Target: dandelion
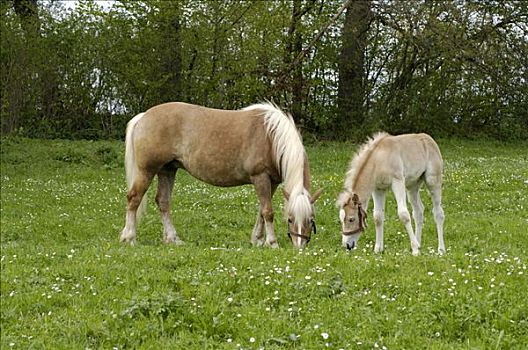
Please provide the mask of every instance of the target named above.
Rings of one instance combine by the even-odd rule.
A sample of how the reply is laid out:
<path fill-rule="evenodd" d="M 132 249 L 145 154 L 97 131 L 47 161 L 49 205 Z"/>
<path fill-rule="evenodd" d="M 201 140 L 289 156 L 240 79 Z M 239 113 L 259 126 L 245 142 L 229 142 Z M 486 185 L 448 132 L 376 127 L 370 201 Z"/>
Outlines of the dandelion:
<path fill-rule="evenodd" d="M 228 297 L 227 300 L 230 304 L 233 300 L 233 298 L 232 297 Z"/>
<path fill-rule="evenodd" d="M 250 343 L 254 343 L 255 342 L 255 338 L 253 337 L 252 337 L 249 339 Z"/>
<path fill-rule="evenodd" d="M 305 277 L 306 280 L 310 280 L 311 278 L 312 277 L 308 275 L 306 276 Z"/>
<path fill-rule="evenodd" d="M 430 271 L 427 273 L 429 276 L 433 276 L 434 274 L 435 273 Z"/>
<path fill-rule="evenodd" d="M 327 340 L 329 338 L 329 334 L 325 332 L 322 332 L 321 335 L 324 340 Z"/>

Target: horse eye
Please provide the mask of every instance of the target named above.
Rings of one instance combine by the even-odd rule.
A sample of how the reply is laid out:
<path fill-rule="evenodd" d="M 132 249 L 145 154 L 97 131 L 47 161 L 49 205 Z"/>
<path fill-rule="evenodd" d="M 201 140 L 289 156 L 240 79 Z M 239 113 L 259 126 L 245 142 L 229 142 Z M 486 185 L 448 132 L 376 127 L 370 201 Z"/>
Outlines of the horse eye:
<path fill-rule="evenodd" d="M 355 218 L 350 218 L 349 221 L 351 223 L 355 221 Z"/>
<path fill-rule="evenodd" d="M 290 224 L 294 223 L 293 222 L 291 218 L 288 218 L 288 223 Z"/>

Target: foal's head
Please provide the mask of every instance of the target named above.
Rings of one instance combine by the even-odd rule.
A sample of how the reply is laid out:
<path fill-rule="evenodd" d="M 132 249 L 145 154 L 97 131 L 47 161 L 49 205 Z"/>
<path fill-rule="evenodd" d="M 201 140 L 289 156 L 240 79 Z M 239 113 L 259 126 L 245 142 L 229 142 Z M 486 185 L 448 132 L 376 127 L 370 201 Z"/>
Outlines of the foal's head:
<path fill-rule="evenodd" d="M 305 190 L 296 194 L 291 195 L 284 190 L 283 192 L 286 200 L 285 211 L 285 215 L 288 219 L 288 235 L 291 240 L 295 248 L 304 248 L 311 239 L 312 230 L 314 234 L 316 234 L 315 213 L 313 204 L 319 197 L 322 191 L 321 188 L 312 196 Z"/>
<path fill-rule="evenodd" d="M 367 214 L 362 205 L 357 194 L 345 191 L 340 194 L 337 203 L 340 210 L 339 213 L 339 217 L 342 227 L 342 245 L 349 250 L 357 246 L 357 243 L 361 234 L 367 226 L 366 220 L 367 218 Z"/>

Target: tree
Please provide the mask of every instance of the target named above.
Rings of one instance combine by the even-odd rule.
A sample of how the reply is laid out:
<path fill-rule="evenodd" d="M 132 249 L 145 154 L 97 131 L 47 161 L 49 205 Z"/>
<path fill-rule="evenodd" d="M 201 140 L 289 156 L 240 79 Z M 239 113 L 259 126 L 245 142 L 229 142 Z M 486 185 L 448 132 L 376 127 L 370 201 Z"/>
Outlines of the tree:
<path fill-rule="evenodd" d="M 159 29 L 162 40 L 161 50 L 162 54 L 161 61 L 161 71 L 163 83 L 160 87 L 160 103 L 181 100 L 182 96 L 182 68 L 181 45 L 181 30 L 179 8 L 170 2 L 160 2 L 160 8 Z"/>
<path fill-rule="evenodd" d="M 362 131 L 362 125 L 365 119 L 366 112 L 364 108 L 366 97 L 365 86 L 367 77 L 365 67 L 365 53 L 367 46 L 367 33 L 371 19 L 371 0 L 361 0 L 359 1 L 353 1 L 346 10 L 345 19 L 342 34 L 342 44 L 339 61 L 338 109 L 338 114 L 333 122 L 333 128 L 335 135 L 339 138 L 345 138 L 351 135 L 358 135 L 358 131 Z"/>
<path fill-rule="evenodd" d="M 285 67 L 291 66 L 295 58 L 302 52 L 303 47 L 303 37 L 301 32 L 302 20 L 303 16 L 310 12 L 314 6 L 316 0 L 309 0 L 303 5 L 301 0 L 292 0 L 292 12 L 286 38 L 286 42 L 283 62 Z M 288 91 L 285 93 L 291 97 L 291 111 L 294 118 L 299 125 L 304 125 L 304 115 L 303 108 L 306 102 L 306 97 L 307 93 L 304 91 L 305 83 L 301 61 L 293 66 L 293 71 L 289 80 L 286 86 Z"/>

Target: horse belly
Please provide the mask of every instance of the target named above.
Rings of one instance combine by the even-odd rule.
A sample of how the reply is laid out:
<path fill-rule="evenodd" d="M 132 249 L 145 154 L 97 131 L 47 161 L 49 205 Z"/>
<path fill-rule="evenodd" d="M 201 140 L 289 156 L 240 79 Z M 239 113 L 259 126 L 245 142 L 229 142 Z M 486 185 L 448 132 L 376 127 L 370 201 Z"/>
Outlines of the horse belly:
<path fill-rule="evenodd" d="M 197 160 L 192 160 L 181 162 L 187 172 L 197 179 L 216 186 L 226 187 L 237 186 L 250 183 L 249 175 L 245 172 L 240 163 L 235 159 L 227 159 L 224 157 L 202 155 L 194 157 Z"/>

